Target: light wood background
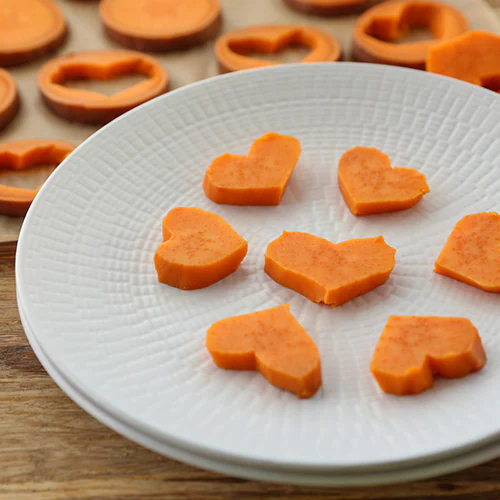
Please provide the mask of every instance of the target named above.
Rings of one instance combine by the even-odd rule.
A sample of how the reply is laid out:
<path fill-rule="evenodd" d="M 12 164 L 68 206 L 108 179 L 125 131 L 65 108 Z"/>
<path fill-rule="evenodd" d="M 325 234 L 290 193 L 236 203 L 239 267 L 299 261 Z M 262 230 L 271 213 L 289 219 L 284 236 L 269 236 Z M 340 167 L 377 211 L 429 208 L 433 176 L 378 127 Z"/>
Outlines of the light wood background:
<path fill-rule="evenodd" d="M 160 456 L 128 441 L 93 419 L 66 397 L 44 371 L 28 344 L 17 313 L 14 277 L 15 243 L 0 243 L 0 500 L 73 500 L 246 499 L 265 499 L 288 498 L 292 499 L 395 500 L 500 500 L 500 459 L 469 470 L 434 479 L 401 485 L 372 488 L 353 488 L 345 489 L 296 487 L 247 481 L 203 471 Z M 500 0 L 488 0 L 491 5 L 500 13 Z"/>

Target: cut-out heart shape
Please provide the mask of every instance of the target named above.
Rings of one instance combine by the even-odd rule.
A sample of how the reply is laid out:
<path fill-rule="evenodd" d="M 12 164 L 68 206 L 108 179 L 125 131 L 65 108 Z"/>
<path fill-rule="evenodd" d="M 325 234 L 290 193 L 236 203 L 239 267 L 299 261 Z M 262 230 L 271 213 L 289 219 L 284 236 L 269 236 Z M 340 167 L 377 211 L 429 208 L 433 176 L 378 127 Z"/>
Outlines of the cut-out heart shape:
<path fill-rule="evenodd" d="M 414 206 L 429 190 L 425 176 L 414 169 L 402 168 L 392 168 L 389 157 L 377 149 L 357 146 L 344 153 L 339 161 L 338 170 L 338 179 L 340 190 L 349 209 L 355 215 L 365 215 L 404 210 Z"/>
<path fill-rule="evenodd" d="M 471 31 L 459 37 L 441 43 L 432 47 L 429 52 L 427 60 L 427 71 L 455 78 L 488 88 L 500 93 L 500 36 L 493 33 L 481 31 Z"/>
<path fill-rule="evenodd" d="M 158 248 L 155 254 L 154 259 L 159 281 L 168 285 L 185 290 L 192 290 L 206 287 L 221 280 L 235 271 L 246 255 L 248 246 L 246 241 L 219 215 L 196 208 L 177 207 L 170 211 L 163 220 L 163 234 L 164 242 Z"/>
<path fill-rule="evenodd" d="M 383 237 L 358 239 L 354 239 L 335 244 L 325 239 L 306 233 L 285 231 L 282 235 L 268 245 L 265 255 L 265 272 L 276 282 L 301 294 L 316 303 L 324 303 L 335 307 L 366 293 L 381 285 L 387 281 L 395 265 L 395 249 L 386 244 Z"/>
<path fill-rule="evenodd" d="M 420 316 L 391 316 L 383 331 L 371 362 L 371 371 L 383 391 L 398 395 L 419 394 L 434 385 L 434 374 L 447 378 L 460 378 L 481 369 L 486 364 L 486 357 L 479 334 L 471 322 L 467 318 Z"/>
<path fill-rule="evenodd" d="M 318 349 L 313 340 L 290 312 L 290 306 L 288 304 L 257 312 L 227 318 L 213 324 L 207 332 L 206 345 L 216 365 L 224 369 L 243 370 L 257 370 L 273 385 L 292 392 L 301 398 L 309 398 L 317 392 L 322 383 L 320 356 Z"/>
<path fill-rule="evenodd" d="M 488 292 L 500 293 L 500 214 L 493 212 L 489 213 L 485 212 L 466 216 L 457 223 L 435 263 L 434 272 L 452 278 Z"/>
<path fill-rule="evenodd" d="M 287 47 L 302 46 L 310 48 L 310 52 L 299 62 L 327 62 L 340 60 L 343 52 L 338 41 L 329 34 L 313 27 L 301 25 L 279 25 L 258 25 L 234 30 L 224 34 L 218 38 L 215 47 L 215 54 L 219 65 L 219 69 L 222 73 L 279 64 L 279 61 L 270 61 L 250 56 L 252 52 L 275 53 Z"/>
<path fill-rule="evenodd" d="M 22 170 L 32 166 L 52 164 L 58 165 L 74 150 L 74 146 L 68 143 L 62 141 L 48 140 L 20 140 L 0 145 L 0 169 L 17 170 Z M 25 215 L 40 188 L 36 190 L 19 188 L 4 185 L 0 185 L 0 213 L 5 215 L 16 216 L 21 216 Z"/>
<path fill-rule="evenodd" d="M 459 9 L 438 1 L 426 0 L 393 0 L 379 3 L 368 10 L 357 19 L 353 35 L 353 56 L 355 60 L 363 62 L 388 64 L 408 67 L 418 69 L 425 69 L 427 55 L 430 47 L 442 40 L 446 40 L 459 36 L 468 30 L 468 21 Z M 410 27 L 425 27 L 429 29 L 437 40 L 434 39 L 408 43 L 396 44 L 396 42 L 409 31 Z"/>
<path fill-rule="evenodd" d="M 53 112 L 66 119 L 79 122 L 100 124 L 108 122 L 134 107 L 162 94 L 168 90 L 168 75 L 165 69 L 153 58 L 139 52 L 124 50 L 113 50 L 109 51 L 99 51 L 72 53 L 53 59 L 43 66 L 38 75 L 38 84 L 42 95 L 46 103 Z M 66 81 L 72 79 L 82 79 L 109 80 L 118 76 L 137 72 L 149 78 L 111 96 L 81 89 L 67 88 L 62 84 Z"/>
<path fill-rule="evenodd" d="M 248 156 L 235 155 L 226 153 L 215 159 L 206 172 L 203 185 L 206 196 L 213 201 L 220 204 L 237 205 L 279 205 L 291 175 L 299 158 L 301 151 L 300 142 L 295 138 L 274 133 L 267 133 L 253 143 Z"/>

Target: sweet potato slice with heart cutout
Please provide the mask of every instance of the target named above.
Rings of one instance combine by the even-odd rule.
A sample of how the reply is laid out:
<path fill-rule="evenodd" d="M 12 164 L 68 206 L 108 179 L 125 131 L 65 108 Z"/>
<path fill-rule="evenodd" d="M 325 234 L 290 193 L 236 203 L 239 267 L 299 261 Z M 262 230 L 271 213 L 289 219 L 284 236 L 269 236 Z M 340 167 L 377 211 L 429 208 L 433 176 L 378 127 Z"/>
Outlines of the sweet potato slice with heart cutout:
<path fill-rule="evenodd" d="M 226 153 L 214 160 L 206 172 L 203 185 L 206 196 L 213 201 L 220 204 L 237 205 L 279 205 L 291 175 L 298 161 L 301 151 L 300 142 L 295 138 L 274 133 L 268 133 L 254 142 L 248 156 L 235 155 Z"/>
<path fill-rule="evenodd" d="M 455 78 L 500 92 L 500 36 L 493 33 L 481 31 L 471 31 L 459 37 L 438 44 L 430 48 L 427 60 L 427 71 Z"/>
<path fill-rule="evenodd" d="M 301 398 L 308 398 L 314 395 L 322 384 L 320 354 L 313 340 L 290 312 L 290 306 L 287 304 L 269 309 L 248 314 L 226 318 L 213 324 L 207 332 L 206 345 L 216 365 L 224 369 L 241 370 L 258 370 L 271 384 L 294 393 Z"/>
<path fill-rule="evenodd" d="M 457 8 L 442 2 L 429 0 L 392 0 L 378 3 L 359 17 L 354 28 L 353 37 L 353 56 L 355 60 L 362 62 L 387 64 L 391 65 L 404 66 L 417 69 L 425 69 L 428 52 L 431 47 L 440 41 L 451 39 L 464 33 L 468 30 L 468 22 L 466 18 Z M 404 43 L 395 43 L 408 32 L 411 27 L 426 27 L 434 34 L 435 39 Z"/>
<path fill-rule="evenodd" d="M 154 261 L 158 276 L 160 282 L 185 290 L 204 288 L 217 282 L 234 272 L 246 255 L 248 246 L 246 241 L 219 215 L 197 208 L 178 207 L 170 211 L 163 220 L 163 234 L 164 242 L 158 248 L 154 257 Z"/>
<path fill-rule="evenodd" d="M 123 50 L 111 50 L 109 51 L 95 51 L 72 53 L 52 59 L 42 67 L 38 75 L 38 84 L 43 98 L 49 108 L 57 115 L 71 121 L 98 124 L 109 122 L 129 110 L 145 102 L 166 92 L 169 87 L 169 81 L 168 74 L 161 64 L 153 58 L 139 52 Z M 65 87 L 63 82 L 73 79 L 84 79 L 107 80 L 113 79 L 119 76 L 132 73 L 141 74 L 149 78 L 111 96 L 85 90 Z"/>
<path fill-rule="evenodd" d="M 471 322 L 465 318 L 421 316 L 391 316 L 383 331 L 371 362 L 371 370 L 381 389 L 388 393 L 399 395 L 419 394 L 434 385 L 434 375 L 450 378 L 460 378 L 481 369 L 486 364 L 486 357 L 479 334 Z"/>
<path fill-rule="evenodd" d="M 38 140 L 23 140 L 6 143 L 0 145 L 0 170 L 22 170 L 37 165 L 55 164 L 57 166 L 74 150 L 74 146 L 66 142 L 54 140 L 36 139 Z M 0 185 L 0 214 L 12 216 L 24 216 L 28 210 L 39 190 L 20 188 L 4 185 Z"/>
<path fill-rule="evenodd" d="M 336 307 L 374 289 L 387 281 L 395 265 L 395 250 L 384 242 L 383 237 L 354 239 L 335 244 L 327 240 L 308 233 L 284 231 L 282 235 L 268 245 L 265 255 L 265 272 L 278 283 L 303 295 L 313 302 L 322 303 Z"/>
<path fill-rule="evenodd" d="M 430 191 L 424 175 L 413 169 L 405 168 L 392 168 L 389 157 L 377 149 L 357 146 L 344 153 L 339 162 L 338 171 L 338 179 L 340 190 L 349 209 L 355 215 L 365 215 L 404 210 L 413 206 L 421 200 L 424 195 Z"/>
<path fill-rule="evenodd" d="M 495 212 L 488 213 L 484 212 L 466 216 L 457 223 L 435 263 L 435 272 L 470 285 L 488 292 L 500 293 L 500 215 Z"/>
<path fill-rule="evenodd" d="M 242 28 L 225 33 L 219 37 L 216 43 L 214 52 L 218 61 L 219 69 L 222 73 L 280 64 L 278 61 L 271 61 L 257 57 L 253 57 L 252 53 L 257 52 L 270 54 L 278 52 L 286 47 L 299 46 L 307 47 L 311 50 L 300 62 L 306 63 L 311 62 L 325 62 L 338 61 L 342 56 L 342 49 L 340 44 L 332 35 L 310 26 L 298 25 L 291 25 L 273 24 L 271 25 L 260 25 Z"/>

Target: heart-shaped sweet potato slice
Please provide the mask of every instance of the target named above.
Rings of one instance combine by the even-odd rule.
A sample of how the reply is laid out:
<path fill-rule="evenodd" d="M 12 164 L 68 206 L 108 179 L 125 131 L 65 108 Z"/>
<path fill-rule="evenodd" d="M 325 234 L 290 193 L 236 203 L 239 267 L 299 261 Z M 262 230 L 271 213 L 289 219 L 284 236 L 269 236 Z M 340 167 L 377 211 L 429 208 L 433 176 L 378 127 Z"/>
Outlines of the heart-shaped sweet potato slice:
<path fill-rule="evenodd" d="M 314 395 L 321 385 L 321 367 L 319 351 L 313 340 L 290 312 L 290 306 L 286 304 L 266 310 L 224 319 L 213 324 L 207 332 L 206 345 L 216 364 L 221 368 L 237 370 L 258 370 L 271 384 L 294 393 L 301 398 L 308 398 Z"/>
<path fill-rule="evenodd" d="M 500 214 L 493 212 L 489 213 L 485 212 L 466 216 L 459 221 L 453 230 L 435 263 L 435 272 L 452 278 L 488 292 L 500 293 Z"/>
<path fill-rule="evenodd" d="M 455 78 L 491 89 L 496 92 L 500 92 L 500 35 L 484 31 L 470 31 L 459 37 L 448 40 L 431 47 L 427 59 L 427 71 Z"/>
<path fill-rule="evenodd" d="M 155 254 L 154 259 L 159 281 L 168 285 L 185 290 L 204 288 L 226 277 L 237 269 L 247 253 L 247 242 L 219 215 L 196 208 L 177 207 L 169 212 L 163 220 L 163 232 L 164 242 L 158 248 Z"/>
<path fill-rule="evenodd" d="M 425 176 L 414 169 L 402 168 L 392 168 L 389 157 L 377 149 L 357 146 L 344 153 L 339 161 L 338 170 L 338 179 L 340 190 L 349 209 L 355 215 L 365 215 L 404 210 L 414 206 L 429 190 Z"/>
<path fill-rule="evenodd" d="M 459 378 L 481 369 L 487 360 L 479 334 L 471 322 L 467 318 L 420 316 L 392 316 L 388 320 L 375 351 L 371 364 L 371 370 L 382 390 L 388 393 L 400 395 L 416 394 L 434 386 L 434 374 L 449 378 Z"/>
<path fill-rule="evenodd" d="M 235 155 L 226 153 L 215 159 L 206 172 L 203 187 L 208 198 L 219 204 L 238 205 L 279 205 L 291 175 L 299 158 L 301 151 L 300 142 L 295 138 L 274 133 L 268 133 L 254 142 L 248 156 Z"/>
<path fill-rule="evenodd" d="M 366 293 L 381 285 L 387 281 L 395 265 L 395 250 L 384 242 L 383 237 L 358 239 L 354 239 L 335 244 L 325 239 L 306 233 L 285 231 L 282 235 L 268 245 L 265 255 L 265 272 L 278 283 L 299 293 L 316 303 L 324 303 L 335 307 Z"/>

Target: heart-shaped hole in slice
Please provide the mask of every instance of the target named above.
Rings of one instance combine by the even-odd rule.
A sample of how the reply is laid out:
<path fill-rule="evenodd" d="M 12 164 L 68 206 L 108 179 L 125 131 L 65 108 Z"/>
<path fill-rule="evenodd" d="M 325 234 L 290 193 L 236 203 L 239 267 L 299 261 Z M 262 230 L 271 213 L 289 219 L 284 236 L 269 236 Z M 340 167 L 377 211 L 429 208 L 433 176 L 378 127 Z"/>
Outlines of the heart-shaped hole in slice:
<path fill-rule="evenodd" d="M 185 290 L 204 288 L 225 278 L 236 270 L 246 255 L 248 246 L 246 241 L 219 215 L 197 208 L 178 207 L 170 211 L 163 220 L 163 234 L 164 242 L 158 248 L 155 254 L 154 259 L 159 281 L 168 285 Z"/>
<path fill-rule="evenodd" d="M 284 231 L 282 235 L 268 245 L 265 255 L 265 272 L 278 283 L 303 295 L 313 302 L 326 304 L 335 307 L 366 293 L 385 283 L 389 278 L 395 264 L 395 249 L 386 244 L 383 237 L 358 239 L 354 239 L 335 244 L 327 240 L 308 233 Z"/>
<path fill-rule="evenodd" d="M 408 209 L 418 203 L 429 190 L 425 176 L 414 169 L 402 168 L 392 168 L 389 157 L 377 149 L 357 146 L 343 154 L 338 164 L 338 176 L 339 188 L 350 211 L 355 215 L 365 215 L 397 211 Z"/>
<path fill-rule="evenodd" d="M 160 64 L 153 58 L 138 52 L 122 50 L 100 51 L 73 53 L 53 59 L 43 66 L 38 75 L 38 83 L 43 97 L 48 106 L 58 115 L 69 120 L 87 123 L 104 123 L 113 119 L 136 106 L 167 91 L 168 87 L 168 74 Z M 137 74 L 146 77 L 139 82 L 110 96 L 80 88 L 70 88 L 64 85 L 68 81 L 85 79 L 101 81 L 113 80 L 119 76 Z"/>
<path fill-rule="evenodd" d="M 295 138 L 274 133 L 267 133 L 253 143 L 248 156 L 235 155 L 227 153 L 215 159 L 207 170 L 203 184 L 204 191 L 208 198 L 219 204 L 238 205 L 279 205 L 291 175 L 299 158 L 301 151 L 300 142 Z"/>
<path fill-rule="evenodd" d="M 321 385 L 321 365 L 319 351 L 313 340 L 290 312 L 290 306 L 287 304 L 265 310 L 224 319 L 213 324 L 207 332 L 206 345 L 216 364 L 221 368 L 236 370 L 257 370 L 273 385 L 292 392 L 303 398 L 308 398 L 314 395 Z"/>
<path fill-rule="evenodd" d="M 282 62 L 276 58 L 276 54 L 289 47 L 300 47 L 309 49 L 303 55 L 301 62 L 337 61 L 341 58 L 342 50 L 340 45 L 335 38 L 324 32 L 313 27 L 300 25 L 258 25 L 228 32 L 218 38 L 215 48 L 215 53 L 221 72 L 227 72 L 272 65 Z M 266 58 L 258 57 L 259 54 L 266 54 Z"/>
<path fill-rule="evenodd" d="M 444 275 L 488 292 L 500 293 L 500 215 L 495 212 L 485 212 L 466 216 L 457 223 L 435 263 L 434 271 L 439 274 Z"/>
<path fill-rule="evenodd" d="M 486 364 L 486 357 L 480 336 L 471 322 L 465 318 L 420 316 L 391 316 L 382 333 L 371 362 L 371 371 L 383 391 L 401 396 L 420 393 L 434 386 L 434 376 L 439 375 L 448 378 L 460 378 L 481 369 Z"/>

